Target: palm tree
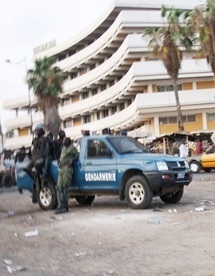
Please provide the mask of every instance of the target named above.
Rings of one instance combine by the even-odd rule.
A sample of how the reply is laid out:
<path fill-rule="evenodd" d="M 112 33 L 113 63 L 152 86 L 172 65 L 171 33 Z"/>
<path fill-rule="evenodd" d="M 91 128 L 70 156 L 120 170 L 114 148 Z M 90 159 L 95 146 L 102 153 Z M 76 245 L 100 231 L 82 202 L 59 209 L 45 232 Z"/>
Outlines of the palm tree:
<path fill-rule="evenodd" d="M 147 28 L 144 31 L 144 36 L 149 36 L 149 42 L 148 47 L 152 48 L 152 53 L 156 56 L 160 57 L 173 83 L 174 90 L 176 102 L 177 115 L 178 123 L 178 127 L 179 131 L 184 131 L 181 107 L 179 99 L 178 91 L 178 87 L 177 83 L 179 71 L 181 67 L 182 53 L 180 47 L 183 46 L 187 48 L 187 49 L 192 46 L 192 42 L 187 32 L 191 30 L 185 28 L 185 25 L 181 24 L 182 19 L 186 18 L 188 10 L 172 9 L 174 8 L 168 9 L 163 6 L 162 5 L 161 14 L 166 20 L 163 26 L 159 27 Z"/>
<path fill-rule="evenodd" d="M 190 12 L 189 17 L 190 15 L 189 25 L 195 32 L 197 34 L 196 37 L 199 43 L 199 48 L 197 52 L 197 57 L 206 56 L 208 64 L 211 66 L 212 71 L 214 75 L 214 82 L 215 80 L 215 1 L 213 0 L 207 0 L 207 4 L 197 6 L 194 10 Z"/>
<path fill-rule="evenodd" d="M 59 67 L 53 66 L 55 62 L 54 58 L 45 57 L 42 59 L 35 60 L 34 68 L 27 71 L 27 83 L 30 89 L 32 88 L 35 95 L 37 97 L 39 109 L 43 112 L 45 129 L 52 132 L 55 138 L 57 137 L 60 127 L 61 121 L 58 110 L 59 94 L 63 92 L 63 85 L 65 78 L 65 74 Z"/>

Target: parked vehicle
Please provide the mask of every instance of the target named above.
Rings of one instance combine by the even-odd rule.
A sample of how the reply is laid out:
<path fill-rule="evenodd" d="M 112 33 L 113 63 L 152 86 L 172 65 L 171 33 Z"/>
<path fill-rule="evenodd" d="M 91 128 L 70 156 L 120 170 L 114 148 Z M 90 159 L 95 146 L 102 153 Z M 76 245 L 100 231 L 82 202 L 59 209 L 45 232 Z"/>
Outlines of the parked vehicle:
<path fill-rule="evenodd" d="M 201 171 L 202 170 L 206 172 L 210 172 L 213 169 L 215 169 L 215 146 L 214 146 L 211 148 L 206 152 L 202 154 L 196 155 L 186 158 L 192 172 L 196 173 Z"/>
<path fill-rule="evenodd" d="M 94 200 L 96 195 L 118 195 L 121 200 L 126 200 L 131 208 L 142 209 L 149 207 L 154 196 L 159 196 L 162 201 L 166 203 L 176 203 L 182 198 L 185 185 L 189 185 L 192 180 L 193 175 L 186 160 L 175 156 L 148 153 L 148 151 L 142 144 L 132 137 L 104 135 L 105 136 L 87 136 L 82 138 L 80 142 L 80 150 L 78 159 L 74 163 L 74 171 L 73 180 L 70 187 L 70 196 L 76 199 L 79 204 L 91 204 Z M 31 179 L 23 169 L 23 164 L 19 164 L 16 169 L 16 177 L 19 188 L 28 190 L 32 192 L 32 201 L 37 202 L 43 210 L 55 209 L 57 205 L 57 198 L 55 186 L 57 181 L 59 169 L 56 161 L 51 163 L 50 176 L 45 186 L 35 171 L 35 180 Z"/>

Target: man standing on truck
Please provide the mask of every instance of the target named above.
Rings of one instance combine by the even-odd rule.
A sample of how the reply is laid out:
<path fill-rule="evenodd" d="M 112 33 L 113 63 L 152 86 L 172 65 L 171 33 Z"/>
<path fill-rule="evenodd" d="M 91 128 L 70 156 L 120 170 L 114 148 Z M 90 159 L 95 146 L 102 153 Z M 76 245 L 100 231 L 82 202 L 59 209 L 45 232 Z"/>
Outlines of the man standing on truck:
<path fill-rule="evenodd" d="M 43 126 L 44 125 L 38 124 L 35 128 L 35 137 L 32 142 L 31 159 L 31 160 L 24 170 L 33 178 L 32 169 L 34 167 L 35 167 L 38 173 L 42 175 L 43 173 L 43 167 L 45 163 L 45 160 L 48 155 L 49 151 L 49 145 L 47 142 L 47 137 L 45 137 L 45 132 Z"/>
<path fill-rule="evenodd" d="M 78 151 L 77 150 L 75 146 L 74 148 L 73 142 L 69 137 L 65 137 L 63 141 L 63 146 L 59 161 L 59 173 L 57 185 L 58 199 L 58 207 L 56 211 L 54 212 L 57 214 L 68 212 L 68 193 L 69 185 L 70 187 L 72 181 L 73 171 L 72 165 L 74 160 L 77 159 L 78 155 Z"/>

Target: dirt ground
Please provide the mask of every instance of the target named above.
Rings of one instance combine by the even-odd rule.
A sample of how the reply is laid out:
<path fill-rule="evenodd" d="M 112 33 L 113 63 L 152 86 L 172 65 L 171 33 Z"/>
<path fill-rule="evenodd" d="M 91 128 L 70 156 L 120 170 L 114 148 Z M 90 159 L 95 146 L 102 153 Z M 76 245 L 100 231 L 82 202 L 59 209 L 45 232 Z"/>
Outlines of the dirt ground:
<path fill-rule="evenodd" d="M 31 204 L 30 193 L 19 194 L 16 189 L 0 191 L 0 230 L 1 234 L 0 245 L 0 275 L 44 275 L 99 276 L 112 275 L 123 276 L 138 275 L 215 275 L 214 265 L 215 259 L 215 178 L 196 177 L 186 189 L 180 204 L 172 205 L 164 205 L 158 197 L 154 199 L 149 209 L 143 210 L 133 210 L 124 202 L 120 202 L 117 197 L 97 197 L 91 207 L 78 206 L 74 200 L 70 200 L 70 212 L 62 215 L 55 215 L 53 211 L 44 212 L 38 206 Z M 31 236 L 26 236 L 30 231 Z"/>

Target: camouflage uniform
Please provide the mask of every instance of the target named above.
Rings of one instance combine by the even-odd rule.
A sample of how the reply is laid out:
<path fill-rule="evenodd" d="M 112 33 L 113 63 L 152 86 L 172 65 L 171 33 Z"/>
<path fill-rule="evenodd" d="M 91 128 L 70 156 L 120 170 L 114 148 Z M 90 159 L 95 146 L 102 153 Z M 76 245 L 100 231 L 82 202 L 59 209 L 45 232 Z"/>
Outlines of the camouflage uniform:
<path fill-rule="evenodd" d="M 66 208 L 68 211 L 68 189 L 72 181 L 73 169 L 72 165 L 71 165 L 73 160 L 77 159 L 78 155 L 78 151 L 77 150 L 72 143 L 69 147 L 63 146 L 61 155 L 59 161 L 59 165 L 60 169 L 58 179 L 57 185 L 58 193 L 59 208 Z"/>

